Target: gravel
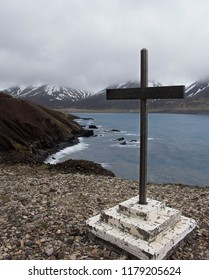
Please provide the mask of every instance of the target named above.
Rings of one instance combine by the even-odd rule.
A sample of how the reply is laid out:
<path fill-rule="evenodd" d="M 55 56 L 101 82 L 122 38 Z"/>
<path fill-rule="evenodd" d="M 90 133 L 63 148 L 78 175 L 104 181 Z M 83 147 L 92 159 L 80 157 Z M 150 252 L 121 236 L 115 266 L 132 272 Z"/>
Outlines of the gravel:
<path fill-rule="evenodd" d="M 47 165 L 31 166 L 27 164 L 6 165 L 0 163 L 0 207 L 1 211 L 0 222 L 0 259 L 28 259 L 35 260 L 48 259 L 52 260 L 59 259 L 75 260 L 104 259 L 130 259 L 129 255 L 109 247 L 107 244 L 98 243 L 87 237 L 85 223 L 88 218 L 99 213 L 104 210 L 138 194 L 138 182 L 123 180 L 119 178 L 92 174 L 70 173 L 54 169 L 49 169 Z M 165 201 L 167 206 L 181 210 L 182 214 L 196 220 L 198 225 L 194 235 L 169 258 L 172 259 L 209 259 L 209 209 L 208 205 L 209 187 L 200 187 L 168 184 L 160 185 L 148 184 L 148 197 L 161 201 Z"/>

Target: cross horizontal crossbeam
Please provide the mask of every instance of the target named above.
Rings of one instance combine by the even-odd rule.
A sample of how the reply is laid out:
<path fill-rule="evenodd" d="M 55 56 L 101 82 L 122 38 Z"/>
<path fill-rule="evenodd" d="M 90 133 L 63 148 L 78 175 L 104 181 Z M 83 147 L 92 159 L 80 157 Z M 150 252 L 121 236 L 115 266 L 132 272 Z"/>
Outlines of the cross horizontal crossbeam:
<path fill-rule="evenodd" d="M 117 100 L 144 99 L 167 99 L 184 98 L 185 86 L 170 86 L 156 87 L 136 88 L 115 89 L 107 89 L 106 93 L 108 94 L 106 96 L 107 100 Z"/>
<path fill-rule="evenodd" d="M 147 99 L 171 99 L 184 98 L 185 86 L 180 85 L 180 86 L 151 87 L 148 87 L 148 53 L 146 49 L 141 49 L 141 88 L 112 89 L 106 89 L 106 98 L 109 100 L 141 100 L 140 105 L 140 168 L 139 191 L 139 204 L 146 204 L 147 173 L 147 154 L 148 124 L 148 120 Z"/>

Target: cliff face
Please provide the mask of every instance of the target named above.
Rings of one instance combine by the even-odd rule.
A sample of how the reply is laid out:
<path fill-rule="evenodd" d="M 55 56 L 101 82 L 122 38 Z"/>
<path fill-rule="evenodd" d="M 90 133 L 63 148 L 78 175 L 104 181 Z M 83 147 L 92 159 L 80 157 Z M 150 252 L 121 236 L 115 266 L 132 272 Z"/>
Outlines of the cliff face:
<path fill-rule="evenodd" d="M 15 99 L 8 95 L 0 92 L 0 151 L 18 150 L 19 151 L 42 149 L 52 148 L 55 143 L 66 142 L 73 144 L 79 141 L 77 137 L 87 134 L 87 137 L 92 132 L 87 132 L 78 124 L 73 120 L 74 116 L 67 115 L 44 107 L 28 101 L 19 99 Z"/>

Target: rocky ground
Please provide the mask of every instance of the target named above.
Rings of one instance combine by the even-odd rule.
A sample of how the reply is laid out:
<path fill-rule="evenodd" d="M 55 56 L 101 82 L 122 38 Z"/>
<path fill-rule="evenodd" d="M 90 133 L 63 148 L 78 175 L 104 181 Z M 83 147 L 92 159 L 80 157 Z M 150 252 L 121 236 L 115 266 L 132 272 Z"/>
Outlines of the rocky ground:
<path fill-rule="evenodd" d="M 0 259 L 67 259 L 71 260 L 92 259 L 130 259 L 127 254 L 112 249 L 105 244 L 100 244 L 87 238 L 85 223 L 88 218 L 99 213 L 103 210 L 113 206 L 120 202 L 138 194 L 138 183 L 114 177 L 111 173 L 103 173 L 102 169 L 91 167 L 88 172 L 88 164 L 85 168 L 78 164 L 76 170 L 70 169 L 70 163 L 55 169 L 43 164 L 10 164 L 0 163 L 0 207 L 1 211 L 0 222 Z M 173 253 L 170 259 L 209 259 L 209 210 L 208 205 L 209 187 L 204 188 L 179 185 L 152 185 L 148 186 L 148 197 L 166 202 L 167 206 L 182 210 L 183 215 L 191 217 L 197 221 L 198 225 L 194 236 L 189 239 L 186 244 Z"/>

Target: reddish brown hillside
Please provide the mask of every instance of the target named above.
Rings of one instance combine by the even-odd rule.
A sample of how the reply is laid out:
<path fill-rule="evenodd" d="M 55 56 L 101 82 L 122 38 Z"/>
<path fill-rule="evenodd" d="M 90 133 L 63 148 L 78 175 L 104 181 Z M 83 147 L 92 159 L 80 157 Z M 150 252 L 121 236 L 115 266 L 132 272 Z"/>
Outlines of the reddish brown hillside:
<path fill-rule="evenodd" d="M 15 99 L 8 95 L 0 92 L 0 151 L 19 150 L 42 149 L 52 147 L 56 143 L 65 141 L 76 142 L 76 137 L 84 133 L 84 130 L 69 116 L 59 112 L 51 110 L 28 101 L 19 99 Z"/>

